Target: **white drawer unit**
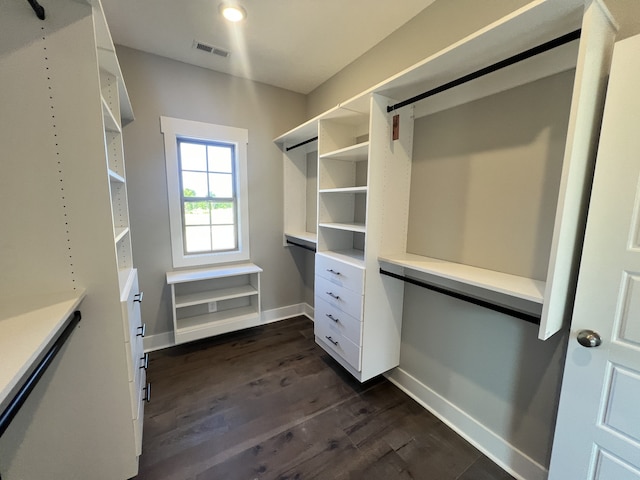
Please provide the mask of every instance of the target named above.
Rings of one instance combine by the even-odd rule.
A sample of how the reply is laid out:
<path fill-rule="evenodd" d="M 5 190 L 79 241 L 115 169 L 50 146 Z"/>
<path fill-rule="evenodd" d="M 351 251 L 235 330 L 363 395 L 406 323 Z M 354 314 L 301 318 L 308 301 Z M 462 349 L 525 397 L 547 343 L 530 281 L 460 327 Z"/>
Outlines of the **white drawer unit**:
<path fill-rule="evenodd" d="M 121 307 L 123 315 L 123 326 L 125 334 L 125 353 L 127 360 L 132 415 L 134 423 L 137 422 L 142 400 L 141 389 L 145 386 L 146 370 L 148 359 L 144 352 L 143 339 L 146 330 L 141 318 L 141 306 L 143 295 L 139 288 L 137 269 L 132 269 L 121 297 Z M 142 432 L 141 424 L 139 431 Z"/>
<path fill-rule="evenodd" d="M 314 328 L 317 341 L 330 353 L 337 354 L 357 371 L 361 371 L 361 348 L 346 337 L 342 335 L 339 329 L 335 328 L 330 322 L 317 321 Z"/>
<path fill-rule="evenodd" d="M 137 400 L 137 408 L 133 418 L 136 449 L 138 457 L 142 452 L 142 437 L 144 418 L 144 404 L 150 401 L 151 389 L 150 384 L 146 383 L 146 370 L 141 368 L 141 373 L 139 377 L 139 381 L 136 385 L 136 389 L 135 396 Z"/>
<path fill-rule="evenodd" d="M 315 320 L 316 324 L 327 323 L 331 329 L 340 332 L 341 335 L 347 338 L 360 347 L 361 343 L 362 323 L 360 319 L 355 318 L 340 310 L 320 298 L 315 297 Z"/>
<path fill-rule="evenodd" d="M 322 254 L 317 254 L 315 271 L 316 275 L 320 276 L 336 284 L 358 293 L 362 294 L 364 286 L 364 269 L 358 267 L 335 259 Z"/>
<path fill-rule="evenodd" d="M 334 307 L 346 313 L 355 318 L 360 319 L 362 315 L 362 309 L 363 297 L 361 293 L 354 292 L 344 287 L 335 284 L 320 276 L 316 276 L 315 281 L 315 294 L 316 298 L 322 299 Z"/>

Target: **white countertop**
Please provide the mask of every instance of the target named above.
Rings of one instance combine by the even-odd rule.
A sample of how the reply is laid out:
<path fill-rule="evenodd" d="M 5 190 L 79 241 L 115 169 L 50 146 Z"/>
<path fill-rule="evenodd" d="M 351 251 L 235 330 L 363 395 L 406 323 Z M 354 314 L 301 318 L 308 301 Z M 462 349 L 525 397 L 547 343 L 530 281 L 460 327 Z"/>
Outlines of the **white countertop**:
<path fill-rule="evenodd" d="M 10 397 L 45 351 L 59 334 L 66 325 L 69 317 L 78 307 L 85 295 L 84 289 L 69 293 L 40 296 L 30 296 L 26 298 L 17 298 L 6 301 L 0 306 L 0 405 L 4 409 Z"/>

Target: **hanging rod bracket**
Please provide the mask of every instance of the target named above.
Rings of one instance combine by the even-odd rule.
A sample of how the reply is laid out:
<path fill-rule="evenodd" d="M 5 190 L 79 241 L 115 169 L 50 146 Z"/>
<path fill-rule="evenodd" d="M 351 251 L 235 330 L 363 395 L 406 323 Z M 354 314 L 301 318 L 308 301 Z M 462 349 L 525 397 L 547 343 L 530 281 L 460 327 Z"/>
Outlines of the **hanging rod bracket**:
<path fill-rule="evenodd" d="M 43 7 L 39 4 L 37 0 L 27 0 L 33 9 L 36 14 L 36 15 L 40 20 L 44 20 L 45 18 L 45 11 Z"/>

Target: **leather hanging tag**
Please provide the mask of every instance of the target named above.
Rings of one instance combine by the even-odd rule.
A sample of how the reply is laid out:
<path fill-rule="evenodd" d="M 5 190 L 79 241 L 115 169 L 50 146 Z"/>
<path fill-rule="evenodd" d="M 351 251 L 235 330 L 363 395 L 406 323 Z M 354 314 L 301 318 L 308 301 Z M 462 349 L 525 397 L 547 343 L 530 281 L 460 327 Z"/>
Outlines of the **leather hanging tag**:
<path fill-rule="evenodd" d="M 397 114 L 393 116 L 392 129 L 392 140 L 395 140 L 394 141 L 399 139 L 399 114 Z"/>

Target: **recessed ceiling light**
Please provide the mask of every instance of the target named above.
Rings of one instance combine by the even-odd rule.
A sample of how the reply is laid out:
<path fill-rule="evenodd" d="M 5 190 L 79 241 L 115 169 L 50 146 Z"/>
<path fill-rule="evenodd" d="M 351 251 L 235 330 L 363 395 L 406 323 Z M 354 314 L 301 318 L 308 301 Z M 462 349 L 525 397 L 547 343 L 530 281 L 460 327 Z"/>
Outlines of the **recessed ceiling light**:
<path fill-rule="evenodd" d="M 238 22 L 246 18 L 246 13 L 245 9 L 238 5 L 232 4 L 228 4 L 224 3 L 220 5 L 220 11 L 223 16 L 228 20 L 232 22 Z"/>

